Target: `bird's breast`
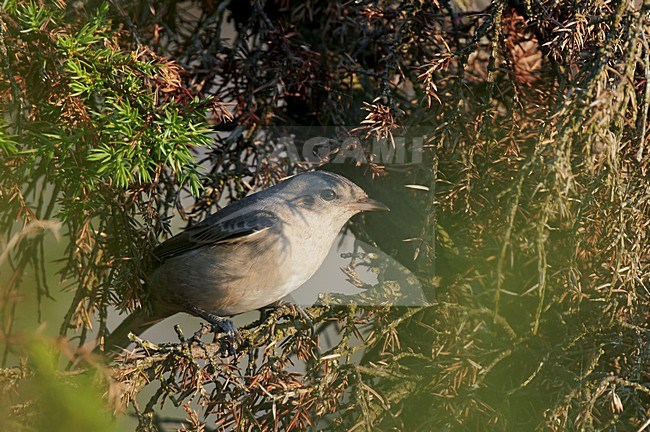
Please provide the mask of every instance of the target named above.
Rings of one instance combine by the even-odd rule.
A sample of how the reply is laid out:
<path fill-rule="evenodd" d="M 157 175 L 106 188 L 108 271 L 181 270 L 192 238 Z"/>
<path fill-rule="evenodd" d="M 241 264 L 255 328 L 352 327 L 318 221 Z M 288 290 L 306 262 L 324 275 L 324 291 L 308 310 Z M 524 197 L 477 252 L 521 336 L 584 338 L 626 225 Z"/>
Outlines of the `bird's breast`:
<path fill-rule="evenodd" d="M 308 280 L 319 269 L 326 257 L 338 232 L 329 232 L 316 228 L 289 225 L 286 228 L 286 236 L 297 240 L 291 241 L 288 248 L 284 252 L 279 254 L 278 267 L 280 278 L 278 281 L 278 294 L 282 293 L 281 298 L 298 288 Z"/>

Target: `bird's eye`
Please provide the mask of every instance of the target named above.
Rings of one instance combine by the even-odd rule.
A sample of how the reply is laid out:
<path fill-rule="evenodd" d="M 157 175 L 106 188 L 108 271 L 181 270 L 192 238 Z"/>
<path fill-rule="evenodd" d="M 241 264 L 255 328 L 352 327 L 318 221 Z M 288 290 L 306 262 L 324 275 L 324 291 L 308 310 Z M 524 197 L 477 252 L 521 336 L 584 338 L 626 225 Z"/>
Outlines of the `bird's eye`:
<path fill-rule="evenodd" d="M 321 191 L 320 195 L 322 199 L 323 199 L 326 201 L 331 201 L 336 198 L 336 194 L 333 190 L 329 189 L 324 189 L 326 190 Z"/>

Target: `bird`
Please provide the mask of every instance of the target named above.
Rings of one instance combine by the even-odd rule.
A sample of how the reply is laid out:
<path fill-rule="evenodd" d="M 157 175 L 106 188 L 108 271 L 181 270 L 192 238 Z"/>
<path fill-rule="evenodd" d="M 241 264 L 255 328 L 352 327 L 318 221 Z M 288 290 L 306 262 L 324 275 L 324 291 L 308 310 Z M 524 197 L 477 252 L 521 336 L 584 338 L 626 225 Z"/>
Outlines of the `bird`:
<path fill-rule="evenodd" d="M 245 197 L 225 207 L 155 247 L 152 253 L 153 266 L 145 280 L 151 302 L 150 307 L 135 309 L 96 349 L 108 352 L 126 348 L 130 342 L 129 333 L 140 334 L 153 325 L 170 316 L 183 312 L 202 318 L 232 338 L 237 329 L 227 317 L 262 308 L 275 303 L 302 285 L 320 268 L 339 232 L 351 217 L 360 212 L 390 210 L 384 204 L 369 198 L 364 190 L 343 176 L 322 170 L 294 175 L 275 185 Z"/>

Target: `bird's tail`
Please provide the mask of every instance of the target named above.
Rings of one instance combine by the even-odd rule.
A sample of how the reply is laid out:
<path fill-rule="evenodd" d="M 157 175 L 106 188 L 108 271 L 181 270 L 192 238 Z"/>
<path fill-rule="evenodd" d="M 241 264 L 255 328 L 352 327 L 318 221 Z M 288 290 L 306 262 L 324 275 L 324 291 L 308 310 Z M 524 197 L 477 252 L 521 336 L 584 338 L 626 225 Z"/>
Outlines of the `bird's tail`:
<path fill-rule="evenodd" d="M 150 327 L 167 317 L 167 315 L 158 315 L 149 313 L 143 309 L 137 309 L 132 313 L 114 330 L 106 338 L 103 345 L 103 352 L 101 343 L 95 348 L 94 352 L 98 354 L 103 353 L 112 357 L 117 355 L 131 343 L 128 334 L 132 333 L 137 336 L 141 334 Z"/>

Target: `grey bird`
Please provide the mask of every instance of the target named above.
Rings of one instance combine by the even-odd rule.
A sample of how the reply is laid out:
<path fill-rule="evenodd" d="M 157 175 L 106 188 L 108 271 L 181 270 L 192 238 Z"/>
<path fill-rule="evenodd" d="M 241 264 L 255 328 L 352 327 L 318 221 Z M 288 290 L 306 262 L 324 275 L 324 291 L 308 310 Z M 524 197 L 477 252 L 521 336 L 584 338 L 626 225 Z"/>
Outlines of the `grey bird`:
<path fill-rule="evenodd" d="M 184 312 L 201 317 L 232 337 L 236 331 L 231 321 L 224 317 L 262 308 L 278 301 L 299 287 L 315 273 L 323 262 L 340 230 L 353 215 L 363 211 L 389 210 L 386 206 L 369 198 L 362 189 L 344 177 L 326 171 L 319 171 L 296 175 L 274 186 L 246 197 L 224 208 L 159 245 L 153 252 L 155 264 L 147 282 L 152 302 L 151 310 L 137 309 L 130 315 L 109 335 L 104 344 L 106 350 L 111 351 L 128 346 L 128 333 L 139 334 L 157 322 L 179 312 Z"/>

